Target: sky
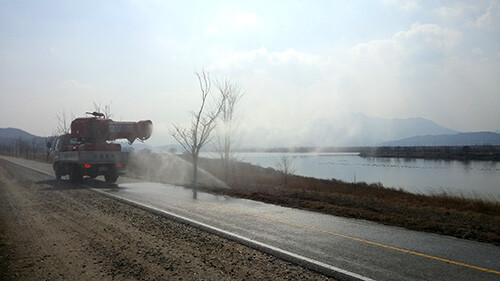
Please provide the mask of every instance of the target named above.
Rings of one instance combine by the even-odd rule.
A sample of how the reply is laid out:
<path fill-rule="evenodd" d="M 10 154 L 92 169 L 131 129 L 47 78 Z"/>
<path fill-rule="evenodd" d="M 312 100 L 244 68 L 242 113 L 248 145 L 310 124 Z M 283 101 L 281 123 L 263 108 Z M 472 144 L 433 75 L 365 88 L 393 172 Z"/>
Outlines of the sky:
<path fill-rule="evenodd" d="M 374 1 L 173 1 L 151 0 L 109 1 L 0 1 L 0 128 L 16 127 L 41 136 L 53 135 L 58 124 L 57 116 L 79 117 L 94 109 L 94 104 L 111 104 L 113 119 L 122 121 L 151 119 L 155 127 L 150 143 L 154 145 L 174 143 L 168 129 L 174 124 L 189 124 L 191 112 L 200 106 L 200 91 L 195 72 L 205 69 L 216 79 L 229 79 L 240 86 L 244 95 L 238 104 L 237 113 L 241 130 L 253 135 L 274 130 L 285 133 L 299 130 L 312 121 L 351 112 L 382 118 L 400 118 L 421 117 L 458 131 L 500 131 L 500 1 L 444 1 L 390 0 Z"/>

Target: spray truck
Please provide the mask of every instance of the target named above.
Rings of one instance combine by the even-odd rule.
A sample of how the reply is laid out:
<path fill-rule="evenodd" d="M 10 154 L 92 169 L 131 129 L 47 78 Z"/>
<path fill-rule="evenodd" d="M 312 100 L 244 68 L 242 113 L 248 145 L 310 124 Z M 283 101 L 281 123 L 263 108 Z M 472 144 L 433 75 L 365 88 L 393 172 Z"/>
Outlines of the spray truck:
<path fill-rule="evenodd" d="M 104 175 L 106 182 L 112 183 L 115 182 L 126 166 L 128 161 L 128 152 L 122 151 L 120 144 L 113 142 L 118 139 L 127 139 L 131 145 L 137 139 L 143 141 L 149 138 L 152 133 L 152 122 L 149 120 L 134 122 L 118 122 L 105 118 L 104 114 L 97 112 L 93 112 L 91 117 L 84 117 L 73 120 L 70 127 L 70 133 L 58 136 L 51 146 L 54 157 L 53 169 L 58 180 L 65 175 L 69 175 L 70 182 L 82 182 L 84 176 L 88 176 L 94 178 L 100 175 Z"/>

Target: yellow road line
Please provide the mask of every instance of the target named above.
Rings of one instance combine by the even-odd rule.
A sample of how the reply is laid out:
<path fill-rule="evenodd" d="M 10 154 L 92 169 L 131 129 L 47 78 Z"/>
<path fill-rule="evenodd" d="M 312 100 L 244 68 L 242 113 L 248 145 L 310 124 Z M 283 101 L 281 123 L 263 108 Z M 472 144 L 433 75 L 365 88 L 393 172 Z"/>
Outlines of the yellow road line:
<path fill-rule="evenodd" d="M 416 252 L 395 247 L 371 241 L 354 237 L 332 232 L 307 226 L 286 221 L 250 212 L 228 207 L 220 205 L 214 203 L 210 203 L 199 201 L 199 202 L 219 208 L 241 213 L 260 218 L 281 223 L 297 227 L 327 234 L 347 239 L 381 247 L 389 249 L 396 251 L 418 256 L 434 260 L 436 260 L 456 265 L 482 271 L 500 275 L 500 271 L 493 270 L 463 263 L 450 260 L 429 255 Z"/>

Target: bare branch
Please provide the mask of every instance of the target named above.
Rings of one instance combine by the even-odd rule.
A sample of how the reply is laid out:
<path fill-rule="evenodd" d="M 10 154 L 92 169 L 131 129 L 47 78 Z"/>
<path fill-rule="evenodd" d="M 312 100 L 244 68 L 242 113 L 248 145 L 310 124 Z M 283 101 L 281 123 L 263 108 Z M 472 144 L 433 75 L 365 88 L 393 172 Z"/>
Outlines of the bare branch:
<path fill-rule="evenodd" d="M 171 134 L 178 143 L 191 155 L 193 163 L 193 172 L 192 185 L 195 186 L 197 182 L 197 167 L 199 152 L 212 139 L 211 135 L 216 125 L 216 121 L 222 110 L 222 107 L 225 103 L 225 97 L 223 96 L 217 98 L 215 103 L 211 107 L 209 103 L 212 84 L 209 72 L 203 69 L 201 72 L 196 72 L 195 74 L 198 80 L 201 94 L 201 103 L 198 111 L 191 111 L 191 124 L 189 128 L 182 128 L 181 126 L 174 124 L 170 130 Z"/>
<path fill-rule="evenodd" d="M 217 141 L 215 149 L 219 155 L 224 169 L 224 178 L 227 183 L 229 179 L 229 168 L 230 162 L 235 160 L 237 158 L 234 151 L 235 142 L 233 141 L 234 137 L 236 124 L 234 119 L 236 106 L 238 102 L 242 97 L 241 88 L 239 84 L 234 83 L 229 79 L 225 79 L 221 80 L 216 80 L 216 86 L 224 103 L 221 107 L 220 118 L 222 125 L 217 136 Z"/>
<path fill-rule="evenodd" d="M 109 102 L 107 105 L 106 103 L 103 107 L 101 103 L 97 104 L 96 102 L 93 102 L 94 107 L 95 111 L 99 113 L 103 113 L 105 118 L 109 119 L 112 117 L 111 110 L 111 103 L 113 102 Z"/>
<path fill-rule="evenodd" d="M 58 119 L 57 134 L 61 135 L 65 134 L 69 134 L 70 130 L 70 127 L 68 123 L 65 111 L 64 110 L 62 111 L 56 115 L 57 121 Z"/>
<path fill-rule="evenodd" d="M 293 159 L 289 157 L 284 154 L 283 153 L 276 165 L 277 170 L 283 175 L 284 182 L 285 186 L 288 182 L 288 178 L 295 173 L 295 169 L 293 166 Z"/>

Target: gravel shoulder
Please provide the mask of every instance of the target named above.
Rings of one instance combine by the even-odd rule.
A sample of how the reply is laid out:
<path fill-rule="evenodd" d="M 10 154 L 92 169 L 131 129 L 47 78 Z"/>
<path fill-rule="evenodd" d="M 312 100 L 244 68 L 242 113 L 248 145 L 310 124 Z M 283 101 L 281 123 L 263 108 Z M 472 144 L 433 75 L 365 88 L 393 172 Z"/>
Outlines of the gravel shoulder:
<path fill-rule="evenodd" d="M 328 280 L 324 276 L 242 245 L 108 198 L 90 190 L 73 185 L 65 181 L 56 181 L 46 176 L 0 159 L 0 280 L 189 280 Z"/>

